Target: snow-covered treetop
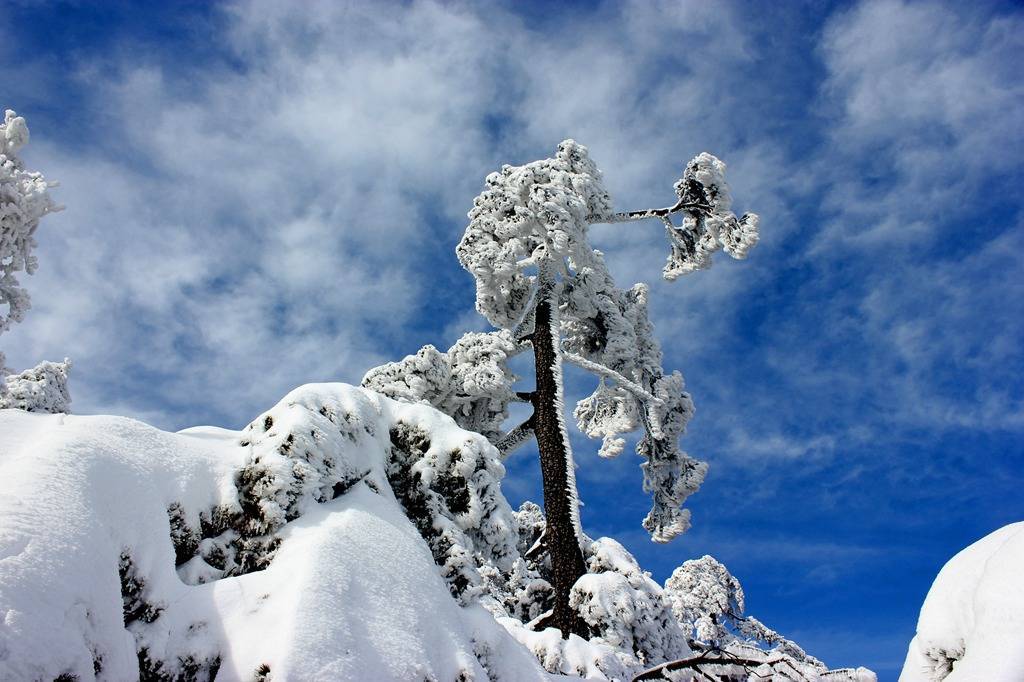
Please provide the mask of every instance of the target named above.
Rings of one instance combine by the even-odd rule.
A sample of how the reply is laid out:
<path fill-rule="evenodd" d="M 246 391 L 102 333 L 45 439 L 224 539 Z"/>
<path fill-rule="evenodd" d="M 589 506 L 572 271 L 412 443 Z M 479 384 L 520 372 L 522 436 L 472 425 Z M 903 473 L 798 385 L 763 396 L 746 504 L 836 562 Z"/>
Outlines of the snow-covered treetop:
<path fill-rule="evenodd" d="M 19 284 L 16 273 L 23 271 L 32 275 L 38 264 L 32 252 L 36 245 L 34 234 L 41 217 L 59 209 L 48 194 L 48 189 L 54 185 L 46 181 L 40 173 L 26 171 L 17 152 L 29 142 L 29 131 L 24 119 L 11 110 L 6 110 L 3 122 L 0 126 L 0 333 L 6 331 L 13 323 L 20 322 L 31 305 L 29 295 Z M 5 374 L 4 357 L 0 352 L 0 375 Z M 0 384 L 0 394 L 4 390 Z"/>
<path fill-rule="evenodd" d="M 673 612 L 679 622 L 691 625 L 695 639 L 710 644 L 719 644 L 731 634 L 726 627 L 730 618 L 741 618 L 744 610 L 744 595 L 741 585 L 725 566 L 708 554 L 699 559 L 687 561 L 676 569 L 665 583 L 665 590 L 672 603 Z"/>
<path fill-rule="evenodd" d="M 570 139 L 560 143 L 555 157 L 518 166 L 504 165 L 501 170 L 487 176 L 485 189 L 474 201 L 474 207 L 469 214 L 471 221 L 456 251 L 460 262 L 476 278 L 478 311 L 498 328 L 509 328 L 524 317 L 536 280 L 525 272 L 544 260 L 569 259 L 579 266 L 591 260 L 591 250 L 586 241 L 586 228 L 594 221 L 611 215 L 611 199 L 603 185 L 601 174 L 585 147 Z"/>

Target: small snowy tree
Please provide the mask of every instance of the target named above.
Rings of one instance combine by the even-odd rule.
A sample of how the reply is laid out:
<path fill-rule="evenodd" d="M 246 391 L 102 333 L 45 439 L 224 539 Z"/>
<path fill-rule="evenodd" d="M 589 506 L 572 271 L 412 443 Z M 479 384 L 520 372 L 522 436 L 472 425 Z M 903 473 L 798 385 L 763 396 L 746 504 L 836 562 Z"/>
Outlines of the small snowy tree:
<path fill-rule="evenodd" d="M 2 382 L 6 388 L 5 393 L 0 394 L 0 409 L 15 408 L 33 412 L 58 413 L 69 413 L 71 400 L 67 385 L 68 373 L 71 367 L 71 361 L 66 358 L 60 363 L 45 361 L 35 367 L 18 374 L 9 375 Z"/>
<path fill-rule="evenodd" d="M 769 628 L 755 618 L 744 615 L 744 594 L 741 585 L 725 566 L 712 557 L 706 555 L 699 559 L 687 561 L 675 570 L 666 582 L 663 593 L 671 604 L 673 614 L 688 636 L 693 655 L 686 658 L 668 661 L 635 676 L 633 680 L 781 679 L 805 682 L 824 679 L 853 682 L 876 682 L 876 676 L 870 670 L 845 668 L 831 670 L 819 660 L 805 652 L 802 647 Z"/>
<path fill-rule="evenodd" d="M 29 142 L 29 131 L 24 119 L 11 110 L 6 110 L 3 124 L 0 124 L 0 334 L 8 330 L 13 323 L 21 322 L 30 306 L 30 296 L 21 286 L 16 274 L 22 271 L 30 275 L 36 270 L 37 260 L 33 254 L 36 243 L 34 234 L 42 217 L 61 209 L 51 200 L 48 190 L 56 184 L 49 182 L 38 172 L 27 171 L 17 153 Z M 59 383 L 66 398 L 66 371 L 70 364 L 44 363 L 20 376 L 47 376 L 51 388 L 41 386 L 28 391 L 23 383 L 31 379 L 20 378 L 16 386 L 23 390 L 20 398 L 5 400 L 10 405 L 23 404 L 28 395 L 52 396 L 51 387 Z M 11 372 L 6 366 L 4 354 L 0 351 L 0 378 Z M 65 411 L 69 399 L 47 401 L 48 406 L 62 405 Z M 0 397 L 7 392 L 10 381 L 0 381 Z M 61 380 L 54 379 L 54 367 L 64 367 Z M 46 406 L 39 404 L 35 409 L 44 410 Z"/>
<path fill-rule="evenodd" d="M 642 429 L 637 451 L 644 457 L 644 488 L 653 495 L 653 507 L 643 524 L 656 542 L 667 542 L 689 528 L 689 513 L 681 505 L 701 484 L 707 467 L 679 449 L 678 442 L 694 409 L 679 372 L 666 373 L 661 366 L 662 354 L 647 313 L 648 288 L 640 283 L 625 291 L 616 287 L 601 254 L 587 243 L 590 224 L 659 219 L 664 223 L 672 248 L 663 273 L 667 280 L 709 266 L 712 253 L 719 249 L 741 259 L 757 241 L 757 216 L 732 214 L 723 163 L 706 152 L 689 162 L 676 186 L 677 202 L 666 208 L 615 214 L 598 169 L 583 146 L 566 139 L 554 157 L 519 166 L 507 166 L 487 177 L 485 189 L 475 200 L 466 232 L 457 249 L 458 260 L 476 278 L 477 310 L 501 331 L 488 335 L 469 335 L 445 355 L 430 346 L 398 363 L 371 370 L 363 384 L 395 397 L 426 401 L 452 414 L 466 429 L 478 422 L 505 456 L 532 438 L 537 440 L 542 472 L 546 523 L 541 542 L 551 561 L 554 604 L 548 624 L 568 633 L 585 634 L 587 627 L 570 605 L 571 588 L 586 571 L 581 545 L 585 541 L 579 522 L 574 465 L 563 412 L 563 359 L 598 375 L 596 391 L 578 403 L 573 413 L 582 432 L 603 439 L 600 455 L 613 458 L 624 449 L 624 435 Z M 462 345 L 479 344 L 481 336 L 501 345 L 500 357 L 492 352 L 485 372 L 488 382 L 462 381 L 461 363 L 474 360 L 453 352 Z M 506 359 L 529 348 L 533 350 L 536 382 L 532 392 L 512 392 Z M 519 399 L 532 403 L 533 413 L 525 422 L 503 435 L 498 428 L 510 401 Z"/>

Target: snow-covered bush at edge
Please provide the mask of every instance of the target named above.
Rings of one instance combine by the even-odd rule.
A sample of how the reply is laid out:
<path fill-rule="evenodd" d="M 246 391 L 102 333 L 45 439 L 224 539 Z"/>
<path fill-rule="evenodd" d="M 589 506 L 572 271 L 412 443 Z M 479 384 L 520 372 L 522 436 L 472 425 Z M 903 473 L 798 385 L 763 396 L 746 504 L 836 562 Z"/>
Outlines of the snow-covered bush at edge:
<path fill-rule="evenodd" d="M 24 119 L 11 110 L 6 110 L 3 122 L 0 126 L 0 334 L 8 330 L 12 324 L 22 321 L 31 304 L 29 294 L 20 284 L 16 273 L 34 274 L 38 262 L 33 253 L 36 246 L 34 234 L 42 217 L 59 209 L 48 193 L 55 183 L 49 182 L 38 172 L 27 171 L 17 153 L 29 142 L 29 130 Z M 67 412 L 70 401 L 66 383 L 70 362 L 58 363 L 45 362 L 17 376 L 1 380 L 11 371 L 6 367 L 4 354 L 0 350 L 0 409 L 14 407 L 34 411 Z"/>

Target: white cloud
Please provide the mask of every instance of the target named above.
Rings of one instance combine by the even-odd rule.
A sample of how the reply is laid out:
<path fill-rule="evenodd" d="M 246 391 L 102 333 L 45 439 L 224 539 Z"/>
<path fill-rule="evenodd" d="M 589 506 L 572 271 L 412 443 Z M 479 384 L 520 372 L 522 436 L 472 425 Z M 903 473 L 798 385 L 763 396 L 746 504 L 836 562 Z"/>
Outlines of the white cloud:
<path fill-rule="evenodd" d="M 829 21 L 821 47 L 828 71 L 822 104 L 838 116 L 830 135 L 833 149 L 823 158 L 819 170 L 832 185 L 824 204 L 837 217 L 824 234 L 824 247 L 838 241 L 858 241 L 872 248 L 912 248 L 923 240 L 939 238 L 949 213 L 966 216 L 987 210 L 1005 188 L 991 183 L 992 175 L 1018 167 L 1024 139 L 1019 113 L 1024 105 L 1024 87 L 1014 66 L 1024 60 L 1024 16 L 975 16 L 971 7 L 896 0 L 869 0 Z"/>
<path fill-rule="evenodd" d="M 126 49 L 73 64 L 89 115 L 73 148 L 46 142 L 60 131 L 35 130 L 31 163 L 62 183 L 67 212 L 47 220 L 41 231 L 41 270 L 28 284 L 37 306 L 26 323 L 3 339 L 12 363 L 33 364 L 41 356 L 74 355 L 78 384 L 93 383 L 93 389 L 75 391 L 77 411 L 106 411 L 136 395 L 138 414 L 164 411 L 163 425 L 184 425 L 195 419 L 238 419 L 252 414 L 298 382 L 327 379 L 358 380 L 365 368 L 395 353 L 381 344 L 398 342 L 400 356 L 425 342 L 406 338 L 428 296 L 444 295 L 457 269 L 452 251 L 485 174 L 505 162 L 522 162 L 551 152 L 565 135 L 591 143 L 623 205 L 670 201 L 672 182 L 689 156 L 713 142 L 726 157 L 738 146 L 727 121 L 708 112 L 727 109 L 737 96 L 721 73 L 750 59 L 733 15 L 694 4 L 607 6 L 599 17 L 580 15 L 570 31 L 532 28 L 502 9 L 443 4 L 279 3 L 255 0 L 233 4 L 224 15 L 224 40 L 231 58 L 223 63 L 180 63 Z M 666 248 L 657 225 L 633 234 L 607 237 L 629 247 L 613 264 L 625 279 L 656 278 Z M 734 156 L 740 170 L 772 150 L 739 147 Z M 707 280 L 687 284 L 694 298 L 714 286 Z M 159 376 L 161 393 L 152 392 L 152 376 Z M 734 295 L 719 285 L 719 298 Z"/>

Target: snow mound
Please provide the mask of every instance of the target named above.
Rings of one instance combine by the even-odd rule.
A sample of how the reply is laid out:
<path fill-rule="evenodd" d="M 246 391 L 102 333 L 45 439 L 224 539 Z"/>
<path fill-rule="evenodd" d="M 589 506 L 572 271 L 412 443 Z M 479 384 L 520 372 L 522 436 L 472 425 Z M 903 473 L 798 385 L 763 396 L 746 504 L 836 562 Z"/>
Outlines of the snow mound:
<path fill-rule="evenodd" d="M 915 636 L 911 642 L 900 680 L 904 682 L 963 681 L 985 680 L 989 682 L 1020 681 L 1024 668 L 1024 521 L 1003 527 L 969 546 L 954 556 L 940 571 L 923 604 Z"/>
<path fill-rule="evenodd" d="M 473 598 L 484 591 L 480 567 L 504 572 L 515 558 L 516 527 L 512 513 L 497 487 L 504 470 L 492 445 L 427 406 L 398 403 L 367 390 L 336 384 L 301 386 L 239 433 L 206 426 L 169 434 L 128 418 L 42 414 L 0 409 L 0 679 L 96 679 L 341 680 L 543 680 L 549 677 L 534 657 Z"/>

